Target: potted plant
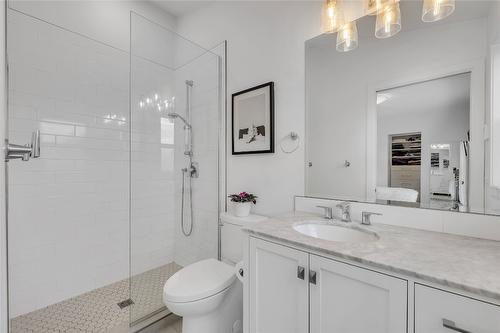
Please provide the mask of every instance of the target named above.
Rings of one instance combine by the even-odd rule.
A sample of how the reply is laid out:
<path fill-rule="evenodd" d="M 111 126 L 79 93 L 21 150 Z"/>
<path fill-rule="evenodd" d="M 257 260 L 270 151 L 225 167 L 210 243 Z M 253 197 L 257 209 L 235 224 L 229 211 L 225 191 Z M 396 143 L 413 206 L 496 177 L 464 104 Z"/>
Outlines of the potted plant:
<path fill-rule="evenodd" d="M 234 204 L 234 212 L 236 216 L 241 217 L 245 217 L 249 215 L 251 209 L 251 205 L 256 203 L 257 196 L 254 195 L 246 192 L 242 192 L 238 194 L 232 194 L 228 196 Z"/>

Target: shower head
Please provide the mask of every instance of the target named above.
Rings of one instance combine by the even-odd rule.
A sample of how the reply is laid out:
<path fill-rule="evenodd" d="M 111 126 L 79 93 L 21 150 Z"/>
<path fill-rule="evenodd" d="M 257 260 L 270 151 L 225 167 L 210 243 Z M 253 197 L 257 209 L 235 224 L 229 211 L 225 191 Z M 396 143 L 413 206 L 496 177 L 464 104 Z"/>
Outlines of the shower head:
<path fill-rule="evenodd" d="M 178 118 L 182 120 L 184 124 L 187 128 L 191 128 L 191 124 L 183 117 L 177 113 L 173 112 L 169 113 L 167 115 L 168 118 L 174 119 Z"/>

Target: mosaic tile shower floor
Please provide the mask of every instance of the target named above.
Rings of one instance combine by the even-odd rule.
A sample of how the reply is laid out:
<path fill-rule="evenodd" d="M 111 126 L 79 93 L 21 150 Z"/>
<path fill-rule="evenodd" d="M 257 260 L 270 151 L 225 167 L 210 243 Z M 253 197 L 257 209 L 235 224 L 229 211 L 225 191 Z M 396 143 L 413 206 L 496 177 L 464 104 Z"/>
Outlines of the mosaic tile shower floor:
<path fill-rule="evenodd" d="M 174 262 L 132 277 L 131 280 L 127 279 L 102 287 L 86 293 L 26 314 L 11 319 L 11 333 L 92 332 L 106 332 L 124 323 L 137 321 L 163 308 L 162 293 L 163 287 L 167 279 L 182 267 Z M 130 298 L 134 301 L 133 305 L 120 309 L 117 303 Z"/>

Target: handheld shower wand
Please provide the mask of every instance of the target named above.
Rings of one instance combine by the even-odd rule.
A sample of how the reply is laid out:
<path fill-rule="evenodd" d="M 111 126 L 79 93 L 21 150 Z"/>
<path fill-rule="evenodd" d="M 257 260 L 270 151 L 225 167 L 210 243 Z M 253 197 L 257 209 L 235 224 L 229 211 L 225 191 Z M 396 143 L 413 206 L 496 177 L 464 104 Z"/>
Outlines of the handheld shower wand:
<path fill-rule="evenodd" d="M 181 232 L 187 237 L 191 235 L 193 230 L 193 214 L 192 191 L 192 178 L 198 178 L 198 163 L 192 161 L 193 153 L 192 127 L 190 122 L 191 104 L 191 90 L 193 86 L 193 81 L 187 80 L 186 83 L 186 113 L 185 118 L 177 113 L 173 112 L 167 114 L 168 117 L 172 119 L 180 119 L 184 124 L 184 142 L 185 146 L 184 155 L 189 158 L 187 167 L 182 168 L 182 182 L 181 205 Z M 189 202 L 191 223 L 186 231 L 185 225 L 185 194 L 186 190 L 185 181 L 186 175 L 189 180 Z"/>

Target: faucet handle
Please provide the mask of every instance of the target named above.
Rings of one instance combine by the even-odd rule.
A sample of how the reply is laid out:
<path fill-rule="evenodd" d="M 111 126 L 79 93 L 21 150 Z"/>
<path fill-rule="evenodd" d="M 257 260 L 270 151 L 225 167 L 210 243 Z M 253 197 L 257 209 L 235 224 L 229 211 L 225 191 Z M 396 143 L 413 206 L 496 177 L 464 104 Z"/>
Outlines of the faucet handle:
<path fill-rule="evenodd" d="M 350 208 L 350 202 L 345 201 L 340 203 L 339 202 L 336 206 L 337 208 L 341 208 L 342 210 L 346 210 Z"/>
<path fill-rule="evenodd" d="M 327 219 L 333 219 L 333 208 L 328 206 L 317 205 L 316 207 L 325 209 L 324 210 L 324 218 Z"/>
<path fill-rule="evenodd" d="M 366 225 L 371 225 L 371 221 L 370 218 L 373 214 L 374 215 L 382 216 L 384 214 L 379 213 L 363 211 L 362 214 L 362 219 L 361 224 Z"/>

